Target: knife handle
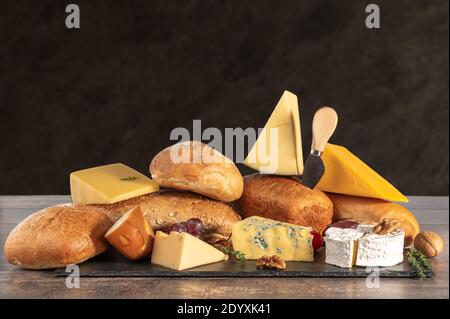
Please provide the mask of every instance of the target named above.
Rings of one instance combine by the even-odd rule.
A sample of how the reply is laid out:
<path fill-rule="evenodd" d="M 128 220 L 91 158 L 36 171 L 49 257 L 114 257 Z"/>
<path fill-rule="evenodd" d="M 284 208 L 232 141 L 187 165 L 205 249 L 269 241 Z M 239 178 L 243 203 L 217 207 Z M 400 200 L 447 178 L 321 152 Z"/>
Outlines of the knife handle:
<path fill-rule="evenodd" d="M 336 112 L 333 108 L 329 107 L 320 107 L 316 112 L 313 117 L 312 130 L 312 136 L 313 134 L 311 150 L 316 151 L 323 152 L 325 147 L 336 128 L 338 121 L 338 116 Z"/>

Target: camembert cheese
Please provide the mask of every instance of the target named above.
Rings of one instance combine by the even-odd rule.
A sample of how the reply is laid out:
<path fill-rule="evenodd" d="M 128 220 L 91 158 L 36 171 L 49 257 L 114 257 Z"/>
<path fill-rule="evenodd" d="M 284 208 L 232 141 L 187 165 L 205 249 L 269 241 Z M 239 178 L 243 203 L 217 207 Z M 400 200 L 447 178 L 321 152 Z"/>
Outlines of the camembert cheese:
<path fill-rule="evenodd" d="M 314 250 L 312 245 L 313 235 L 311 234 L 312 228 L 299 226 L 292 224 L 277 221 L 256 216 L 252 216 L 234 224 L 232 228 L 232 234 L 231 238 L 234 249 L 244 254 L 246 259 L 257 259 L 265 255 L 268 256 L 276 255 L 286 261 L 313 261 Z"/>
<path fill-rule="evenodd" d="M 185 232 L 181 233 L 173 231 L 168 234 L 161 231 L 157 231 L 152 254 L 151 263 L 175 270 L 183 270 L 203 265 L 222 261 L 228 259 L 228 256 L 223 253 L 219 250 L 205 242 Z"/>
<path fill-rule="evenodd" d="M 110 204 L 159 190 L 158 184 L 146 176 L 131 168 L 121 163 L 116 163 L 77 171 L 70 174 L 70 184 L 72 200 L 74 204 Z"/>
<path fill-rule="evenodd" d="M 374 232 L 374 225 L 361 224 L 354 228 L 341 228 L 331 227 L 325 232 L 326 254 L 325 262 L 336 266 L 349 268 L 355 265 L 364 267 L 371 266 L 392 266 L 403 262 L 404 232 L 399 229 L 387 234 L 378 234 Z"/>
<path fill-rule="evenodd" d="M 322 156 L 325 168 L 325 172 L 318 184 L 317 188 L 323 191 L 342 194 L 382 199 L 391 201 L 408 202 L 408 199 L 391 184 L 373 170 L 366 164 L 344 147 L 337 145 L 327 144 Z"/>
<path fill-rule="evenodd" d="M 303 172 L 303 161 L 301 132 L 298 101 L 296 94 L 285 91 L 279 101 L 261 133 L 244 161 L 245 165 L 262 173 L 282 175 L 301 175 Z"/>
<path fill-rule="evenodd" d="M 340 228 L 330 227 L 325 233 L 324 242 L 325 240 L 326 254 L 326 263 L 341 267 L 350 268 L 356 263 L 358 247 L 358 239 L 362 237 L 365 233 L 359 229 L 347 228 Z"/>

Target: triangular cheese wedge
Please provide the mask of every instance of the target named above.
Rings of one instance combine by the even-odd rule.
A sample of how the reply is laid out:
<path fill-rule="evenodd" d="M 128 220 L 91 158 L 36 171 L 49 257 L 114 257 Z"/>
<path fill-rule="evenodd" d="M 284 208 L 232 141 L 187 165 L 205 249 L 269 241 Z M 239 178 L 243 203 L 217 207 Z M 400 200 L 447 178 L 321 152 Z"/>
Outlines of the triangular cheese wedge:
<path fill-rule="evenodd" d="M 325 173 L 322 177 L 317 186 L 319 190 L 335 193 L 358 196 L 368 197 L 400 202 L 408 202 L 408 199 L 391 184 L 343 146 L 327 144 L 322 156 L 325 167 Z"/>
<path fill-rule="evenodd" d="M 219 250 L 205 242 L 185 232 L 181 233 L 173 231 L 168 234 L 161 231 L 157 231 L 153 249 L 151 263 L 175 270 L 183 270 L 203 265 L 217 262 L 227 260 L 228 256 L 223 253 Z"/>
<path fill-rule="evenodd" d="M 245 165 L 262 173 L 282 175 L 301 175 L 303 172 L 303 160 L 301 134 L 298 100 L 295 94 L 285 91 L 279 101 L 258 138 L 256 142 L 253 146 L 244 162 Z"/>

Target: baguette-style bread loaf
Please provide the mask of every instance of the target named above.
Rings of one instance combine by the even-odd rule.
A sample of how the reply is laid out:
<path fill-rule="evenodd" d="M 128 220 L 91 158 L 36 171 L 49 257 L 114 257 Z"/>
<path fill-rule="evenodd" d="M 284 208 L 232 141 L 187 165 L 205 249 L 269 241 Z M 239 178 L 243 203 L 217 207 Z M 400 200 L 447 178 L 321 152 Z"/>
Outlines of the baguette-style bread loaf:
<path fill-rule="evenodd" d="M 199 195 L 183 191 L 165 190 L 137 197 L 110 205 L 97 205 L 116 213 L 122 214 L 135 207 L 140 207 L 146 218 L 155 231 L 168 228 L 172 224 L 182 222 L 192 218 L 197 218 L 201 219 L 205 226 L 205 233 L 212 236 L 217 235 L 224 237 L 230 236 L 232 225 L 240 220 L 240 216 L 231 207 L 224 203 L 215 201 Z"/>
<path fill-rule="evenodd" d="M 243 178 L 236 166 L 232 161 L 220 153 L 206 145 L 198 141 L 187 141 L 189 142 L 178 143 L 163 150 L 154 157 L 150 164 L 150 172 L 154 180 L 161 185 L 167 187 L 182 190 L 188 190 L 220 201 L 229 202 L 236 200 L 241 196 L 243 188 Z"/>
<path fill-rule="evenodd" d="M 408 247 L 412 245 L 414 241 L 414 237 L 420 232 L 419 224 L 414 215 L 406 208 L 398 204 L 379 199 L 327 193 L 327 194 L 333 203 L 334 211 L 333 220 L 336 221 L 347 219 L 352 219 L 358 222 L 375 224 L 379 223 L 384 219 L 395 219 L 401 223 L 400 227 L 405 233 L 404 246 Z"/>
<path fill-rule="evenodd" d="M 107 250 L 108 244 L 103 236 L 119 216 L 102 208 L 84 205 L 74 205 L 68 204 L 49 207 L 32 214 L 25 219 L 14 228 L 7 238 L 4 248 L 4 254 L 9 263 L 28 269 L 42 269 L 63 267 L 67 265 L 80 263 Z"/>
<path fill-rule="evenodd" d="M 255 174 L 244 177 L 244 190 L 240 199 L 235 202 L 235 206 L 238 211 L 244 218 L 255 215 L 302 226 L 309 226 L 318 232 L 322 233 L 332 221 L 333 209 L 332 204 L 328 197 L 322 192 L 316 189 L 312 190 L 302 185 L 300 181 L 290 177 L 285 177 L 270 175 Z"/>

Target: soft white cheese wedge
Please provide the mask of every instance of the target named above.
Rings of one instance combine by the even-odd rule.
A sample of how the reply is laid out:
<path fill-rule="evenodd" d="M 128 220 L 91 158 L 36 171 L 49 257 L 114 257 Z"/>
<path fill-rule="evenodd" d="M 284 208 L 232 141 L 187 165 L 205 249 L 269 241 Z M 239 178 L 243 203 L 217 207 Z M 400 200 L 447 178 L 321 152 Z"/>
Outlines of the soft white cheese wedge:
<path fill-rule="evenodd" d="M 350 268 L 355 264 L 358 247 L 358 239 L 362 237 L 365 233 L 364 230 L 348 228 L 340 228 L 330 227 L 325 233 L 324 242 L 325 240 L 326 254 L 326 263 L 341 267 Z"/>

